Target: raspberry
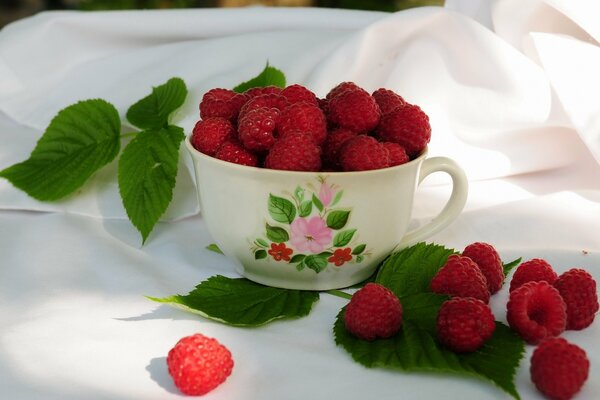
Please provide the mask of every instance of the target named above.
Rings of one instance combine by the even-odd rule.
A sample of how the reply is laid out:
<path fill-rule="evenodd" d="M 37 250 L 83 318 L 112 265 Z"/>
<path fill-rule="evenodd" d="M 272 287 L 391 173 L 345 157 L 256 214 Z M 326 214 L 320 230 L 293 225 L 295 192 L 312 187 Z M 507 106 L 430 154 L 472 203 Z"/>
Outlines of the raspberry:
<path fill-rule="evenodd" d="M 169 352 L 167 358 L 168 371 L 172 378 L 176 387 L 183 393 L 187 395 L 203 395 L 214 389 L 226 380 L 232 371 L 234 363 L 230 351 L 215 339 L 207 337 L 201 334 L 195 334 L 182 338 Z"/>
<path fill-rule="evenodd" d="M 382 114 L 383 115 L 387 114 L 393 111 L 400 106 L 404 105 L 406 103 L 402 97 L 391 90 L 381 88 L 374 91 L 372 95 L 375 100 L 379 106 Z"/>
<path fill-rule="evenodd" d="M 470 258 L 454 254 L 449 256 L 445 264 L 436 274 L 432 279 L 430 286 L 431 290 L 435 293 L 448 295 L 456 297 L 472 297 L 480 300 L 487 304 L 489 302 L 490 294 L 486 282 L 485 277 L 475 263 Z"/>
<path fill-rule="evenodd" d="M 566 324 L 566 306 L 558 290 L 545 281 L 533 281 L 524 284 L 510 293 L 509 300 L 507 306 L 507 320 L 511 328 L 515 330 L 525 341 L 531 344 L 535 344 L 546 338 L 560 335 L 565 330 Z"/>
<path fill-rule="evenodd" d="M 383 146 L 388 150 L 389 166 L 394 166 L 403 164 L 409 161 L 409 158 L 406 152 L 402 146 L 396 143 L 388 142 L 382 142 Z"/>
<path fill-rule="evenodd" d="M 277 140 L 267 155 L 265 161 L 265 167 L 272 169 L 300 171 L 319 171 L 321 167 L 321 150 L 310 135 L 300 132 L 289 132 L 284 136 Z"/>
<path fill-rule="evenodd" d="M 319 107 L 313 104 L 305 102 L 301 102 L 290 105 L 281 113 L 278 124 L 277 129 L 280 136 L 284 136 L 287 132 L 298 131 L 310 135 L 319 146 L 323 143 L 327 134 L 327 125 L 325 116 Z"/>
<path fill-rule="evenodd" d="M 341 165 L 339 161 L 339 152 L 342 147 L 348 140 L 357 136 L 356 132 L 343 128 L 336 128 L 327 134 L 323 147 L 323 160 L 325 165 L 334 169 L 335 170 L 341 169 Z"/>
<path fill-rule="evenodd" d="M 512 291 L 527 282 L 534 281 L 545 281 L 552 285 L 558 276 L 549 263 L 542 259 L 536 258 L 520 264 L 515 271 L 511 280 L 510 291 Z"/>
<path fill-rule="evenodd" d="M 281 91 L 281 95 L 287 99 L 290 104 L 301 102 L 307 102 L 312 104 L 318 106 L 318 101 L 314 93 L 305 87 L 301 85 L 297 84 L 292 85 L 288 86 Z"/>
<path fill-rule="evenodd" d="M 580 330 L 585 328 L 592 323 L 599 308 L 598 298 L 596 290 L 596 283 L 592 276 L 585 270 L 573 268 L 560 275 L 553 285 L 560 293 L 566 305 L 567 319 L 566 329 L 573 330 Z"/>
<path fill-rule="evenodd" d="M 238 142 L 233 140 L 229 140 L 222 144 L 216 152 L 214 157 L 221 160 L 230 162 L 242 165 L 251 166 L 255 167 L 258 166 L 258 159 L 256 155 L 252 153 L 244 147 Z"/>
<path fill-rule="evenodd" d="M 240 110 L 242 106 L 248 99 L 245 94 L 240 94 L 228 89 L 218 88 L 210 90 L 204 94 L 199 106 L 201 119 L 206 119 L 212 117 L 221 117 L 229 120 L 233 122 L 237 119 Z"/>
<path fill-rule="evenodd" d="M 397 296 L 387 288 L 377 283 L 368 283 L 354 294 L 346 308 L 344 316 L 345 325 L 349 332 L 360 339 L 370 341 L 380 338 L 389 338 L 396 334 L 399 330 L 402 324 L 403 308 Z"/>
<path fill-rule="evenodd" d="M 409 157 L 413 158 L 424 150 L 431 137 L 431 129 L 428 116 L 417 106 L 407 103 L 398 107 L 393 111 L 383 115 L 379 124 L 376 129 L 376 133 L 381 141 L 398 143 L 404 147 Z"/>
<path fill-rule="evenodd" d="M 211 117 L 197 122 L 194 126 L 191 141 L 194 148 L 203 153 L 208 155 L 213 156 L 217 150 L 225 141 L 234 137 L 235 135 L 235 130 L 229 120 L 219 117 Z"/>
<path fill-rule="evenodd" d="M 243 105 L 239 113 L 239 118 L 243 119 L 244 117 L 249 111 L 260 108 L 274 108 L 281 112 L 290 105 L 286 98 L 278 94 L 269 93 L 265 94 L 254 96 Z"/>
<path fill-rule="evenodd" d="M 257 96 L 267 94 L 281 94 L 282 90 L 280 87 L 269 85 L 270 86 L 261 87 L 257 87 L 251 88 L 245 91 L 244 94 L 250 99 Z"/>
<path fill-rule="evenodd" d="M 537 346 L 532 355 L 530 365 L 530 372 L 531 378 L 538 390 L 550 399 L 565 400 L 570 399 L 581 389 L 588 377 L 590 364 L 585 351 L 576 345 L 569 342 L 562 338 L 552 338 L 545 340 Z"/>
<path fill-rule="evenodd" d="M 279 119 L 280 113 L 276 108 L 270 108 L 264 107 L 255 109 L 249 111 L 242 116 L 239 121 L 238 126 L 239 137 L 245 147 L 250 150 L 259 152 L 269 150 L 275 142 L 275 131 L 277 123 Z"/>
<path fill-rule="evenodd" d="M 495 329 L 495 323 L 493 314 L 489 306 L 480 300 L 473 298 L 462 298 L 456 297 L 444 302 L 439 311 L 437 318 L 437 334 L 440 342 L 455 352 L 471 352 L 476 350 L 483 345 L 485 341 L 491 337 Z"/>
<path fill-rule="evenodd" d="M 361 90 L 361 88 L 354 83 L 352 82 L 343 82 L 339 84 L 338 84 L 327 93 L 326 98 L 328 100 L 330 100 L 345 91 L 350 90 L 350 91 L 355 90 Z"/>
<path fill-rule="evenodd" d="M 346 141 L 339 151 L 339 161 L 344 171 L 359 171 L 385 168 L 389 166 L 389 156 L 388 152 L 382 143 L 378 142 L 375 138 L 365 135 L 359 135 Z"/>
<path fill-rule="evenodd" d="M 505 276 L 502 262 L 499 255 L 494 247 L 489 244 L 481 242 L 476 242 L 469 245 L 463 250 L 462 255 L 471 258 L 478 266 L 485 277 L 490 294 L 495 294 L 501 289 Z"/>
<path fill-rule="evenodd" d="M 354 90 L 346 90 L 330 99 L 328 107 L 329 108 L 328 119 L 332 124 L 359 132 L 365 133 L 375 128 L 379 122 L 381 113 L 379 107 L 372 96 L 363 89 L 356 89 Z"/>

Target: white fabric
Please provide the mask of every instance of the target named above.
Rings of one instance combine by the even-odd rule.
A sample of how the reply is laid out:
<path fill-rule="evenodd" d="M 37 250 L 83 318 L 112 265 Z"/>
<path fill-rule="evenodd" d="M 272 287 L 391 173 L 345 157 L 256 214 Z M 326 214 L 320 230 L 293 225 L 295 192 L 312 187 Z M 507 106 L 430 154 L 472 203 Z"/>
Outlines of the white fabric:
<path fill-rule="evenodd" d="M 231 87 L 259 72 L 267 61 L 286 72 L 289 82 L 307 84 L 320 96 L 339 81 L 352 80 L 370 90 L 388 86 L 429 113 L 434 128 L 430 154 L 451 156 L 463 166 L 471 180 L 469 200 L 459 220 L 430 240 L 459 250 L 475 240 L 494 244 L 505 261 L 544 257 L 560 272 L 572 267 L 584 267 L 600 280 L 600 161 L 599 40 L 597 2 L 581 0 L 474 1 L 448 0 L 445 8 L 423 8 L 391 14 L 321 9 L 272 9 L 266 8 L 88 13 L 65 12 L 43 13 L 0 30 L 0 169 L 26 158 L 52 117 L 62 107 L 84 98 L 101 97 L 115 104 L 122 116 L 132 103 L 174 75 L 183 78 L 191 91 L 188 100 L 174 120 L 188 131 L 198 117 L 197 106 L 203 92 L 213 87 Z M 0 398 L 20 400 L 55 399 L 179 399 L 164 366 L 167 352 L 179 338 L 197 332 L 216 337 L 230 348 L 237 364 L 229 381 L 205 398 L 249 400 L 294 399 L 434 398 L 505 399 L 504 393 L 478 380 L 423 374 L 406 374 L 362 367 L 334 343 L 331 326 L 345 300 L 324 294 L 309 317 L 253 329 L 232 328 L 148 301 L 143 295 L 160 296 L 189 292 L 199 282 L 215 274 L 236 276 L 232 262 L 204 248 L 213 242 L 199 214 L 187 157 L 184 150 L 172 207 L 143 247 L 138 233 L 126 219 L 116 189 L 114 163 L 99 172 L 77 195 L 56 203 L 38 203 L 0 179 Z M 599 322 L 582 332 L 567 332 L 564 336 L 585 349 L 592 363 L 590 377 L 578 399 L 594 399 L 600 390 Z M 439 209 L 450 191 L 444 179 L 431 176 L 417 192 L 414 223 L 424 221 Z M 530 345 L 518 372 L 517 385 L 523 399 L 541 399 L 528 378 Z M 495 317 L 505 321 L 506 289 L 492 299 Z"/>

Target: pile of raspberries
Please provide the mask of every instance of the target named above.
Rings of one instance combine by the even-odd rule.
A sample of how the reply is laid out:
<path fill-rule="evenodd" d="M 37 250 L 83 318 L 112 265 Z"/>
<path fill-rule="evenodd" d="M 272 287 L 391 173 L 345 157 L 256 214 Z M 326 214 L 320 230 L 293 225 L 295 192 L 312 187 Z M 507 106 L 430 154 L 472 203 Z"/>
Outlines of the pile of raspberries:
<path fill-rule="evenodd" d="M 226 161 L 243 165 L 281 170 L 300 171 L 359 171 L 385 168 L 405 163 L 418 156 L 425 148 L 431 137 L 431 129 L 428 116 L 417 106 L 406 102 L 401 96 L 390 90 L 381 88 L 371 94 L 352 82 L 342 82 L 329 91 L 325 98 L 319 98 L 303 85 L 295 84 L 282 88 L 272 86 L 251 88 L 241 94 L 222 88 L 214 88 L 204 94 L 199 105 L 200 119 L 194 126 L 191 139 L 193 147 L 204 154 Z"/>
<path fill-rule="evenodd" d="M 592 323 L 599 308 L 595 279 L 586 271 L 575 267 L 558 276 L 549 263 L 538 257 L 520 264 L 512 276 L 506 318 L 510 327 L 529 344 L 537 346 L 531 358 L 530 374 L 533 382 L 540 392 L 552 399 L 571 399 L 581 388 L 589 375 L 589 361 L 584 350 L 560 337 L 565 330 L 582 330 Z M 467 246 L 462 253 L 449 256 L 446 262 L 431 280 L 430 287 L 432 292 L 451 296 L 441 306 L 436 319 L 437 337 L 442 346 L 459 353 L 472 352 L 480 348 L 493 334 L 496 326 L 494 316 L 488 304 L 491 296 L 500 290 L 505 279 L 503 264 L 495 248 L 488 243 L 476 242 Z M 344 313 L 345 325 L 349 332 L 361 339 L 369 341 L 393 336 L 401 330 L 403 311 L 399 298 L 388 289 L 378 283 L 369 283 L 354 294 Z"/>

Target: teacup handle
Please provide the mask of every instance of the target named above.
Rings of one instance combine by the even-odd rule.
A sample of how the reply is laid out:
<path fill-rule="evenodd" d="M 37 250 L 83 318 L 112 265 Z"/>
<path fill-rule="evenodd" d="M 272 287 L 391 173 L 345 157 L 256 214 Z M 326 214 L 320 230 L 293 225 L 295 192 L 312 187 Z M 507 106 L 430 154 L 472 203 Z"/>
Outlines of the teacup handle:
<path fill-rule="evenodd" d="M 441 212 L 428 223 L 407 233 L 402 239 L 397 248 L 403 248 L 417 243 L 438 232 L 447 226 L 456 219 L 466 204 L 468 189 L 468 180 L 464 171 L 455 161 L 446 157 L 432 157 L 424 160 L 419 175 L 419 184 L 429 175 L 437 171 L 445 172 L 451 176 L 453 188 L 449 198 Z"/>

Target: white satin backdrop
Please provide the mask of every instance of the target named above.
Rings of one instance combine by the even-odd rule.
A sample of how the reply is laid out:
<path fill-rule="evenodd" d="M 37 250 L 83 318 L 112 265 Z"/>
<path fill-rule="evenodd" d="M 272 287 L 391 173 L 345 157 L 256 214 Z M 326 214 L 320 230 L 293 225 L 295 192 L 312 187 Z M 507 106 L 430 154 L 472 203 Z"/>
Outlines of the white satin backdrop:
<path fill-rule="evenodd" d="M 148 11 L 99 13 L 49 12 L 13 24 L 0 31 L 0 169 L 26 158 L 56 111 L 82 98 L 102 97 L 116 105 L 122 115 L 132 103 L 174 75 L 183 78 L 191 91 L 188 100 L 174 120 L 188 130 L 193 126 L 202 93 L 215 86 L 231 87 L 261 70 L 266 61 L 286 72 L 289 82 L 307 84 L 321 96 L 336 83 L 350 79 L 370 90 L 384 85 L 423 107 L 433 120 L 431 154 L 454 157 L 470 176 L 470 195 L 464 212 L 453 224 L 430 240 L 458 249 L 476 240 L 495 244 L 503 259 L 544 257 L 560 272 L 572 267 L 586 268 L 600 281 L 600 171 L 598 47 L 598 6 L 592 1 L 527 0 L 469 1 L 448 0 L 445 8 L 424 8 L 391 14 L 321 9 L 268 9 Z M 242 400 L 404 398 L 508 399 L 503 392 L 477 380 L 424 374 L 408 374 L 362 368 L 334 343 L 331 326 L 345 300 L 323 294 L 309 317 L 289 322 L 278 322 L 256 329 L 233 328 L 150 302 L 145 297 L 187 293 L 199 282 L 215 274 L 237 276 L 229 260 L 204 248 L 212 241 L 198 212 L 187 156 L 184 152 L 172 205 L 145 245 L 124 215 L 115 181 L 115 164 L 100 170 L 78 195 L 56 203 L 38 203 L 0 179 L 0 398 L 19 400 L 181 399 L 167 375 L 165 354 L 179 338 L 197 332 L 216 337 L 231 349 L 236 363 L 231 378 L 205 398 Z M 592 366 L 587 384 L 576 399 L 594 399 L 600 391 L 599 322 L 584 331 L 564 334 L 587 351 Z M 444 177 L 431 176 L 421 185 L 415 203 L 415 224 L 426 220 L 439 210 L 450 190 Z M 522 399 L 542 399 L 528 378 L 529 357 L 533 349 L 530 345 L 516 377 Z M 505 320 L 506 290 L 491 300 L 496 319 Z"/>

